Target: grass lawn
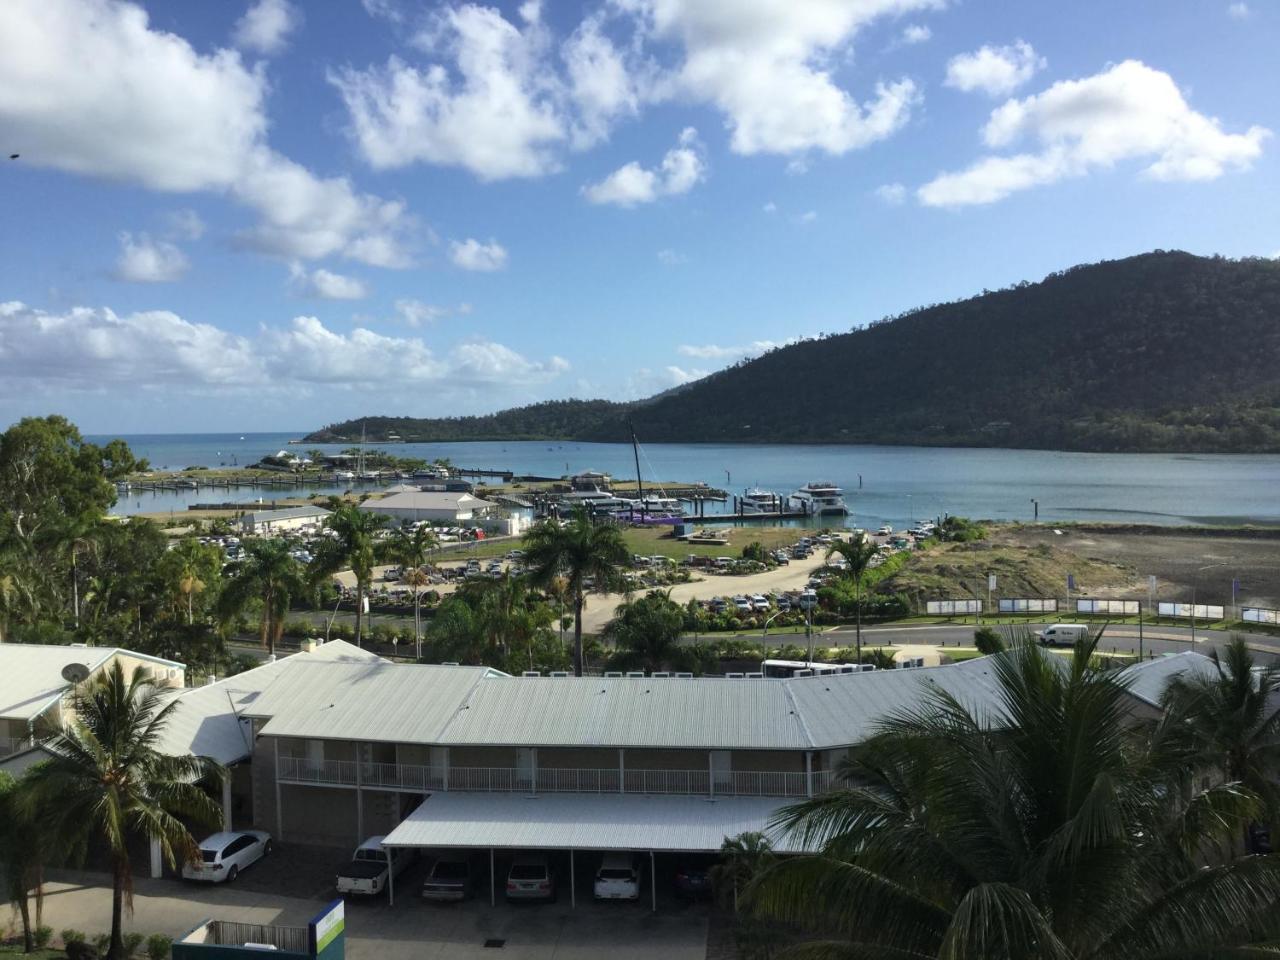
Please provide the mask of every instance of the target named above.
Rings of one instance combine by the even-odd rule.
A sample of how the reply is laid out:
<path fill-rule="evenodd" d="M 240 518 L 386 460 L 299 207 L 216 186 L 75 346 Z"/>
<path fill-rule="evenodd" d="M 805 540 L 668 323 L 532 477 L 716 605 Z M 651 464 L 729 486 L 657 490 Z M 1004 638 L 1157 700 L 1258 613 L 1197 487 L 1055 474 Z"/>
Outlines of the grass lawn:
<path fill-rule="evenodd" d="M 52 960 L 57 957 L 61 960 L 65 960 L 66 953 L 60 949 L 47 948 L 34 950 L 30 953 L 24 953 L 21 942 L 0 944 L 0 956 L 7 956 L 24 957 L 30 960 Z"/>
<path fill-rule="evenodd" d="M 692 545 L 671 537 L 671 527 L 628 528 L 623 531 L 624 540 L 632 553 L 648 556 L 663 555 L 679 559 L 688 555 L 740 557 L 743 546 L 758 540 L 767 550 L 793 545 L 803 536 L 812 536 L 815 531 L 794 527 L 758 526 L 719 526 L 707 525 L 706 529 L 715 536 L 729 539 L 728 545 Z M 692 528 L 695 532 L 704 528 L 695 524 Z"/>

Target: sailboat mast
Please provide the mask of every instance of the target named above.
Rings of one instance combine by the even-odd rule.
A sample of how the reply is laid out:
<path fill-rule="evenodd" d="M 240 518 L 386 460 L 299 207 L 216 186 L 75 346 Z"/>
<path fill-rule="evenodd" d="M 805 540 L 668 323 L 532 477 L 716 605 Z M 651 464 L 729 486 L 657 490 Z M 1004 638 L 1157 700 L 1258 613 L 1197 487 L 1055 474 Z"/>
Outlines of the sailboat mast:
<path fill-rule="evenodd" d="M 641 518 L 644 519 L 646 511 L 640 465 L 638 454 L 638 443 L 635 432 L 633 422 L 628 421 L 631 434 L 637 477 L 637 485 L 641 511 Z"/>

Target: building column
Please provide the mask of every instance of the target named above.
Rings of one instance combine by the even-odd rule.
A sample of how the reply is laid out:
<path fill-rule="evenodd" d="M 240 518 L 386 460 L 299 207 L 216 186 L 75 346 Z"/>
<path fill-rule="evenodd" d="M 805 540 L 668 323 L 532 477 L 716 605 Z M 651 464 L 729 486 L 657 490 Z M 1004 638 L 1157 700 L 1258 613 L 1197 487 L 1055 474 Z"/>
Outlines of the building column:
<path fill-rule="evenodd" d="M 656 913 L 656 864 L 654 852 L 651 849 L 650 856 L 651 892 L 651 906 L 652 912 Z"/>
<path fill-rule="evenodd" d="M 576 910 L 576 887 L 575 864 L 575 858 L 574 851 L 571 847 L 569 851 L 570 857 L 570 881 L 571 903 L 571 908 Z"/>
<path fill-rule="evenodd" d="M 150 878 L 157 879 L 162 876 L 162 866 L 163 868 L 161 849 L 159 837 L 150 839 Z"/>
<path fill-rule="evenodd" d="M 394 880 L 395 872 L 393 859 L 399 851 L 384 847 L 387 853 L 388 875 L 388 884 L 389 906 L 394 906 Z"/>
<path fill-rule="evenodd" d="M 496 899 L 495 886 L 496 882 L 495 871 L 495 863 L 494 850 L 491 846 L 489 850 L 490 880 L 490 899 L 491 907 L 496 906 Z"/>
<path fill-rule="evenodd" d="M 624 748 L 619 747 L 618 752 L 619 786 L 618 790 L 620 794 L 625 792 L 625 773 Z"/>
<path fill-rule="evenodd" d="M 812 767 L 813 751 L 805 751 L 806 797 L 813 798 L 813 772 Z"/>
<path fill-rule="evenodd" d="M 357 844 L 362 843 L 364 838 L 363 815 L 363 804 L 362 777 L 361 769 L 363 760 L 362 753 L 362 745 L 357 745 L 356 750 L 355 772 L 357 811 Z"/>
<path fill-rule="evenodd" d="M 232 801 L 232 777 L 231 770 L 228 768 L 222 780 L 222 799 L 223 827 L 224 831 L 230 832 L 233 828 Z"/>
<path fill-rule="evenodd" d="M 279 738 L 273 738 L 273 744 L 275 767 L 273 775 L 275 790 L 276 836 L 277 841 L 283 842 L 283 825 L 281 787 L 279 776 Z"/>

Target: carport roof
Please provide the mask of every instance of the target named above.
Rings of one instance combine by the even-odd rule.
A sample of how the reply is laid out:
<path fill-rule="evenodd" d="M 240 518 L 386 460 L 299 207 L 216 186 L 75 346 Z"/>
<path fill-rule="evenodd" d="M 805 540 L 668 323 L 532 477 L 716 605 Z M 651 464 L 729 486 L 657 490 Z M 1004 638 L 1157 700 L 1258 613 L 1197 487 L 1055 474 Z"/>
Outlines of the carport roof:
<path fill-rule="evenodd" d="M 769 826 L 783 805 L 777 798 L 728 797 L 712 800 L 704 797 L 621 794 L 552 794 L 546 795 L 453 793 L 438 792 L 432 794 L 382 841 L 385 846 L 428 848 L 490 848 L 532 850 L 569 850 L 684 852 L 717 852 L 725 839 L 747 832 L 764 832 L 778 851 L 799 852 L 798 842 Z"/>

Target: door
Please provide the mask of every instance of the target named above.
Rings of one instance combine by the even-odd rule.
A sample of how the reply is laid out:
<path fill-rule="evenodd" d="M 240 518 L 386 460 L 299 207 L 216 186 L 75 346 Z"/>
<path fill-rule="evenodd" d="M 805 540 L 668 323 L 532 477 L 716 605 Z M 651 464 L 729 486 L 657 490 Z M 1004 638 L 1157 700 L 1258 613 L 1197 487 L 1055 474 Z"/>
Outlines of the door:
<path fill-rule="evenodd" d="M 710 767 L 714 793 L 732 793 L 734 784 L 730 751 L 719 750 L 710 752 Z"/>
<path fill-rule="evenodd" d="M 536 771 L 536 748 L 517 748 L 516 757 L 516 780 L 519 787 L 532 790 Z"/>
<path fill-rule="evenodd" d="M 306 767 L 309 774 L 313 777 L 318 777 L 324 771 L 324 741 L 316 739 L 306 740 Z"/>

